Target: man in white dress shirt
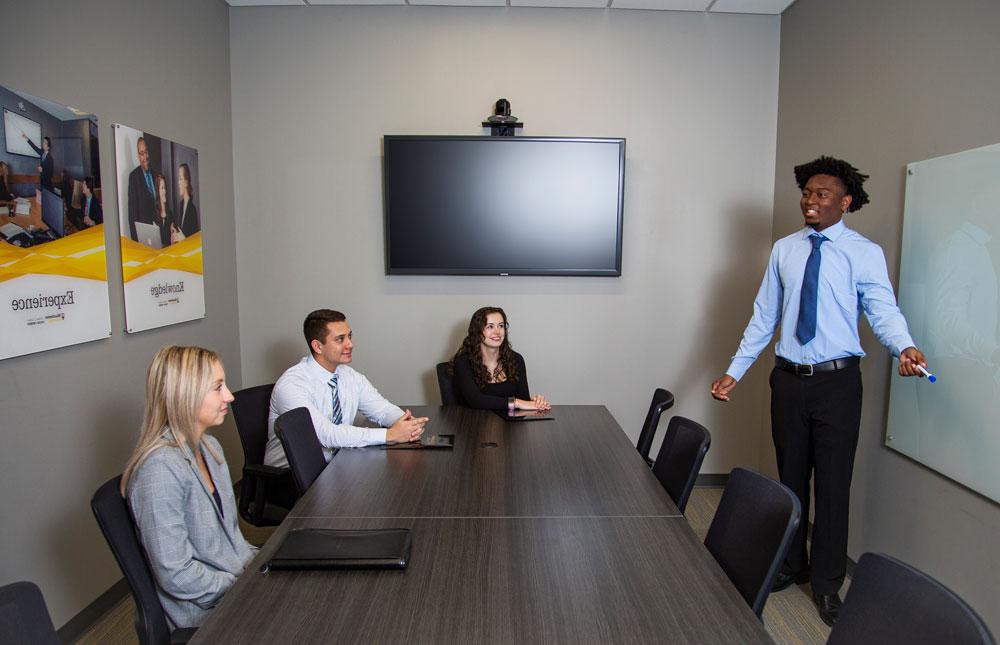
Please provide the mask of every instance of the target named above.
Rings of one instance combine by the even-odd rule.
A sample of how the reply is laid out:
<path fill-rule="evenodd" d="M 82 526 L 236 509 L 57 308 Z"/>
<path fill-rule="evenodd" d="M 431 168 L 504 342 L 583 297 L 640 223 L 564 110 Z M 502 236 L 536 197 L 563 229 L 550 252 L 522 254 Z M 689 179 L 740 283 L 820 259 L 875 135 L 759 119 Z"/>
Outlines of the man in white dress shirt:
<path fill-rule="evenodd" d="M 416 441 L 422 434 L 429 418 L 413 416 L 409 410 L 404 411 L 382 397 L 366 377 L 349 367 L 353 350 L 352 331 L 343 313 L 323 308 L 310 313 L 305 320 L 303 332 L 312 353 L 284 372 L 275 385 L 271 398 L 268 425 L 268 441 L 264 461 L 266 465 L 282 467 L 288 464 L 284 450 L 274 431 L 274 421 L 280 414 L 299 407 L 308 409 L 326 460 L 330 460 L 337 449 Z M 370 428 L 354 426 L 353 422 L 358 411 L 380 427 Z"/>

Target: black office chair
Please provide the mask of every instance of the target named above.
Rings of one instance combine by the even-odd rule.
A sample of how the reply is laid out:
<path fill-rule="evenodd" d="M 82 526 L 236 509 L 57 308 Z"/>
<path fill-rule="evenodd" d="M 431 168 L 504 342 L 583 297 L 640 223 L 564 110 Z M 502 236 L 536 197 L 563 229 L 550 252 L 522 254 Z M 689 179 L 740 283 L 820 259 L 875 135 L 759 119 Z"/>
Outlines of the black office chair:
<path fill-rule="evenodd" d="M 235 392 L 232 407 L 233 415 L 244 453 L 244 462 L 239 499 L 239 513 L 245 521 L 255 526 L 271 526 L 279 524 L 289 511 L 268 494 L 276 489 L 278 481 L 292 477 L 288 467 L 277 468 L 263 464 L 268 434 L 267 424 L 273 383 L 248 388 Z"/>
<path fill-rule="evenodd" d="M 284 413 L 275 420 L 275 430 L 284 448 L 299 495 L 303 495 L 326 466 L 326 461 L 307 407 L 299 407 Z"/>
<path fill-rule="evenodd" d="M 953 592 L 926 574 L 900 561 L 883 554 L 864 553 L 859 560 L 844 603 L 828 640 L 828 644 L 859 644 L 906 643 L 910 645 L 935 645 L 944 643 L 994 645 L 995 641 L 984 622 L 969 605 Z"/>
<path fill-rule="evenodd" d="M 637 442 L 637 450 L 650 466 L 653 462 L 649 458 L 650 450 L 662 413 L 674 405 L 674 394 L 662 388 L 657 388 L 654 392 L 648 411 Z"/>
<path fill-rule="evenodd" d="M 442 405 L 457 405 L 462 403 L 456 391 L 454 382 L 452 376 L 449 372 L 449 362 L 443 362 L 436 365 L 436 372 L 442 403 Z"/>
<path fill-rule="evenodd" d="M 170 631 L 165 613 L 157 596 L 154 580 L 135 530 L 134 522 L 126 501 L 120 494 L 121 476 L 117 476 L 101 486 L 92 497 L 91 506 L 103 534 L 132 592 L 136 607 L 134 625 L 141 645 L 163 645 L 185 643 L 194 635 L 196 628 L 186 628 Z"/>
<path fill-rule="evenodd" d="M 59 639 L 40 589 L 32 582 L 22 581 L 8 584 L 0 587 L 0 643 L 12 645 L 59 645 Z"/>
<path fill-rule="evenodd" d="M 756 615 L 760 616 L 776 576 L 800 521 L 801 508 L 797 497 L 784 485 L 761 474 L 741 468 L 735 468 L 730 472 L 729 479 L 705 540 L 705 545 L 712 554 Z"/>
<path fill-rule="evenodd" d="M 679 511 L 683 514 L 692 491 L 705 456 L 711 444 L 711 437 L 707 429 L 696 422 L 681 416 L 673 416 L 669 422 L 656 460 L 652 468 L 654 474 L 677 505 Z"/>

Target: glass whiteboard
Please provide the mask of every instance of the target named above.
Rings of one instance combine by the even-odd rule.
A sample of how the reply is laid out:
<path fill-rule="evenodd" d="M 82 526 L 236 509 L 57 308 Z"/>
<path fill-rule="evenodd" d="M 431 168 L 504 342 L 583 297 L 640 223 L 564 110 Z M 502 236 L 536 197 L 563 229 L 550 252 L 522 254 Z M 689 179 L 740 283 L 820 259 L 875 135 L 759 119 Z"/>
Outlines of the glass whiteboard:
<path fill-rule="evenodd" d="M 29 145 L 28 140 L 40 148 L 42 144 L 41 127 L 39 123 L 4 108 L 3 112 L 4 116 L 5 146 L 7 153 L 18 154 L 38 158 L 39 154 Z M 27 135 L 27 141 L 21 134 Z"/>
<path fill-rule="evenodd" d="M 892 377 L 886 445 L 996 501 L 1000 501 L 1000 340 L 998 333 L 998 261 L 1000 257 L 1000 144 L 996 144 L 907 165 L 899 301 L 914 340 L 926 356 L 928 367 L 939 379 L 933 384 L 924 379 Z"/>

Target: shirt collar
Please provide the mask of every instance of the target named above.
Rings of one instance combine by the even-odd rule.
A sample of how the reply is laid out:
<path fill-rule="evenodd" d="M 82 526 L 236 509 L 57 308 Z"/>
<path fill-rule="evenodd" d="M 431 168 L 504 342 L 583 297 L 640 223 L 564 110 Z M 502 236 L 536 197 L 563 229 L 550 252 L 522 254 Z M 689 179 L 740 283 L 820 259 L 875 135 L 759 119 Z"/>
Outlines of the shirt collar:
<path fill-rule="evenodd" d="M 842 218 L 841 220 L 818 233 L 831 241 L 836 241 L 847 229 Z M 809 236 L 817 232 L 810 227 L 806 226 L 801 231 L 801 238 L 804 240 L 808 240 Z"/>
<path fill-rule="evenodd" d="M 336 372 L 330 372 L 317 362 L 311 353 L 306 359 L 309 370 L 313 374 L 318 378 L 322 378 L 324 382 L 328 382 L 333 377 Z M 341 367 L 338 365 L 337 370 Z"/>

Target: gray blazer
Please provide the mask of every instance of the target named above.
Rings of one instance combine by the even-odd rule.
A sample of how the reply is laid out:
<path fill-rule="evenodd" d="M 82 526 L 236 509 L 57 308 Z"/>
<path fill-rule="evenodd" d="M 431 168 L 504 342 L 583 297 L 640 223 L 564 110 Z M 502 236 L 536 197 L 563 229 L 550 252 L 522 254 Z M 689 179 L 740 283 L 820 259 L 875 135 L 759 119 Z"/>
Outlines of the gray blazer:
<path fill-rule="evenodd" d="M 134 473 L 128 485 L 127 497 L 137 529 L 155 579 L 158 596 L 172 628 L 195 627 L 201 624 L 255 554 L 255 550 L 245 539 L 239 529 L 233 487 L 226 463 L 217 464 L 211 454 L 204 452 L 205 461 L 222 501 L 224 518 L 201 476 L 191 448 L 186 445 L 180 447 L 162 447 L 155 450 Z M 206 434 L 201 441 L 210 444 L 220 456 L 224 453 L 217 440 Z M 168 430 L 162 437 L 172 438 Z"/>

